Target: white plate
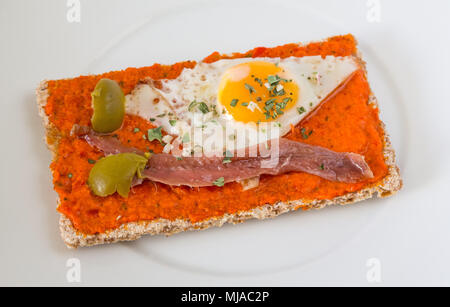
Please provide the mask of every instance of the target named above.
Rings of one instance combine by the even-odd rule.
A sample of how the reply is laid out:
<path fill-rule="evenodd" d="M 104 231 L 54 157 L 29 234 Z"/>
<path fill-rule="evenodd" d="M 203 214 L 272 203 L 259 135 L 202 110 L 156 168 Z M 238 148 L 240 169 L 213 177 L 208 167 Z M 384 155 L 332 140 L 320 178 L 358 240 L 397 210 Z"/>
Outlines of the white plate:
<path fill-rule="evenodd" d="M 98 73 L 130 67 L 148 66 L 155 62 L 167 64 L 189 59 L 199 60 L 217 50 L 221 52 L 245 51 L 257 46 L 272 46 L 292 42 L 309 42 L 345 32 L 342 26 L 304 4 L 296 4 L 292 2 L 244 1 L 234 6 L 218 3 L 183 7 L 153 16 L 146 22 L 121 35 L 87 67 L 86 73 Z M 238 226 L 227 225 L 221 229 L 211 229 L 206 231 L 185 233 L 169 237 L 147 237 L 126 246 L 147 260 L 157 262 L 186 271 L 217 275 L 240 276 L 282 271 L 317 260 L 346 242 L 362 231 L 384 207 L 383 200 L 371 200 L 349 207 L 335 207 L 317 212 L 296 212 L 265 221 L 250 221 Z M 365 59 L 371 64 L 371 73 L 384 82 L 378 85 L 384 91 L 382 107 L 384 114 L 389 114 L 389 131 L 397 138 L 406 139 L 401 131 L 407 131 L 401 111 L 401 100 L 397 97 L 395 86 L 389 79 L 380 61 L 371 54 L 370 49 L 366 50 L 362 44 Z M 277 11 L 283 14 L 273 14 Z"/>
<path fill-rule="evenodd" d="M 378 1 L 288 0 L 278 1 L 226 0 L 145 0 L 111 0 L 81 1 L 81 23 L 68 23 L 66 1 L 25 1 L 3 0 L 0 11 L 0 33 L 4 43 L 0 49 L 0 83 L 2 87 L 0 131 L 2 143 L 0 163 L 0 283 L 67 285 L 67 260 L 78 258 L 81 264 L 81 281 L 83 285 L 323 285 L 369 285 L 367 261 L 373 258 L 380 260 L 382 285 L 449 284 L 450 268 L 448 185 L 450 181 L 449 136 L 450 93 L 448 89 L 448 38 L 450 1 L 436 1 L 432 4 L 419 0 Z M 257 46 L 274 46 L 285 43 L 315 40 L 346 33 L 355 33 L 367 64 L 370 84 L 380 103 L 381 116 L 391 136 L 405 184 L 404 189 L 392 198 L 366 201 L 346 207 L 332 207 L 317 211 L 289 213 L 271 220 L 253 220 L 240 224 L 170 236 L 145 237 L 134 242 L 71 250 L 65 247 L 59 235 L 56 198 L 48 165 L 51 157 L 42 140 L 44 133 L 35 103 L 34 89 L 40 80 L 74 77 L 82 73 L 97 73 L 134 66 L 147 66 L 156 62 L 168 64 L 184 60 L 199 60 L 216 50 L 222 52 L 244 51 Z M 381 4 L 380 23 L 369 23 L 365 16 L 376 3 Z"/>

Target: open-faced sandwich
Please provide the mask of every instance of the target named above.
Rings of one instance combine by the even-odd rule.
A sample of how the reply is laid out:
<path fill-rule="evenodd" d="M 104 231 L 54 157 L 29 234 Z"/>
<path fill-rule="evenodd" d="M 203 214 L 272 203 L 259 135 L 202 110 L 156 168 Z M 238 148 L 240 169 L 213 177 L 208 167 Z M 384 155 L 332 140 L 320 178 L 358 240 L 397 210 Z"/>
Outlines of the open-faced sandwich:
<path fill-rule="evenodd" d="M 402 184 L 388 137 L 380 120 L 376 99 L 370 90 L 363 61 L 360 56 L 353 36 L 346 35 L 304 45 L 295 43 L 272 48 L 259 47 L 244 53 L 222 54 L 215 52 L 198 63 L 189 61 L 168 66 L 156 64 L 149 67 L 133 68 L 92 76 L 42 82 L 37 90 L 37 101 L 46 129 L 46 141 L 54 156 L 51 166 L 54 187 L 59 196 L 60 227 L 64 242 L 70 247 L 86 246 L 140 238 L 144 234 L 171 234 L 183 231 L 240 222 L 250 218 L 266 219 L 292 210 L 318 208 L 333 204 L 348 204 L 376 196 L 385 197 L 399 190 Z"/>

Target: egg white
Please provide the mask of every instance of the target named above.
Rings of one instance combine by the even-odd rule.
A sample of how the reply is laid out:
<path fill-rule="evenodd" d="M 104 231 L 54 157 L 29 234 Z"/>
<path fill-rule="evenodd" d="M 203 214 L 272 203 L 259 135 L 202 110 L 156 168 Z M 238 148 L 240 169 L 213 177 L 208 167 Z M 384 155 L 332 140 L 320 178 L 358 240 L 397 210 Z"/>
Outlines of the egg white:
<path fill-rule="evenodd" d="M 182 144 L 183 150 L 182 155 L 217 153 L 221 154 L 225 149 L 231 151 L 248 147 L 282 136 L 289 132 L 291 125 L 296 125 L 304 118 L 357 69 L 358 65 L 352 57 L 332 57 L 309 56 L 300 58 L 292 57 L 282 59 L 278 58 L 249 58 L 222 60 L 212 63 L 200 63 L 191 69 L 185 69 L 176 79 L 162 80 L 162 87 L 158 89 L 150 83 L 138 85 L 132 93 L 126 96 L 126 109 L 127 113 L 140 116 L 148 120 L 152 119 L 155 125 L 160 126 L 169 134 L 175 136 L 174 140 Z M 293 107 L 277 117 L 276 121 L 264 123 L 245 123 L 234 120 L 232 116 L 217 99 L 219 84 L 225 71 L 233 66 L 252 61 L 263 61 L 275 63 L 288 72 L 291 78 L 299 87 L 299 96 Z M 204 113 L 197 107 L 193 107 L 193 101 L 206 103 L 210 112 Z M 174 148 L 178 146 L 168 146 L 167 151 Z M 299 107 L 305 112 L 298 112 Z"/>

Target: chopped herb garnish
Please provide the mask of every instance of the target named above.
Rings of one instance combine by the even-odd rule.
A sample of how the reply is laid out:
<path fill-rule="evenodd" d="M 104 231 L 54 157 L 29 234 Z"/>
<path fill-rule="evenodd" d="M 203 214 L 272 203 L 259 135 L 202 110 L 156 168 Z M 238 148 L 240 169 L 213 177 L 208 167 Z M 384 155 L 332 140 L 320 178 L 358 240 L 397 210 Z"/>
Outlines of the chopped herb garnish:
<path fill-rule="evenodd" d="M 153 122 L 157 119 L 153 118 L 148 119 L 152 122 Z"/>
<path fill-rule="evenodd" d="M 293 100 L 291 99 L 293 98 L 287 97 L 280 102 L 277 101 L 277 98 L 271 98 L 266 101 L 265 104 L 264 110 L 267 111 L 263 114 L 266 116 L 266 119 L 272 118 L 275 119 L 280 115 L 285 114 L 282 110 L 286 108 L 288 102 Z"/>
<path fill-rule="evenodd" d="M 313 132 L 313 130 L 311 130 L 307 133 L 306 134 L 306 130 L 305 128 L 301 128 L 301 131 L 300 129 L 302 136 L 303 139 L 307 139 Z"/>
<path fill-rule="evenodd" d="M 221 177 L 217 179 L 213 182 L 213 185 L 220 187 L 224 186 L 225 180 L 224 182 L 224 177 Z"/>
<path fill-rule="evenodd" d="M 244 102 L 240 104 L 243 106 L 247 106 L 250 104 L 248 102 Z"/>
<path fill-rule="evenodd" d="M 172 126 L 175 126 L 177 121 L 178 120 L 169 120 L 169 124 Z"/>
<path fill-rule="evenodd" d="M 138 128 L 134 128 L 133 131 L 135 133 L 139 132 L 141 130 Z"/>
<path fill-rule="evenodd" d="M 224 164 L 230 163 L 231 162 L 231 158 L 229 157 L 225 157 L 222 162 Z"/>
<path fill-rule="evenodd" d="M 148 132 L 148 139 L 149 141 L 158 140 L 162 145 L 162 135 L 161 131 L 162 127 L 157 127 L 159 128 L 149 129 Z"/>
<path fill-rule="evenodd" d="M 199 110 L 204 114 L 209 113 L 207 112 L 211 112 L 210 111 L 207 105 L 205 104 L 207 103 L 201 102 L 200 103 L 198 107 Z"/>
<path fill-rule="evenodd" d="M 196 107 L 198 103 L 194 100 L 194 101 L 191 102 L 188 107 L 188 110 L 191 111 Z"/>
<path fill-rule="evenodd" d="M 302 114 L 307 111 L 305 109 L 302 105 L 302 107 L 298 107 L 297 110 L 299 114 Z"/>
<path fill-rule="evenodd" d="M 249 89 L 250 94 L 254 93 L 255 91 L 256 90 L 252 87 L 254 86 L 248 85 L 250 84 L 245 83 L 245 87 L 248 91 Z"/>
<path fill-rule="evenodd" d="M 237 105 L 238 102 L 238 99 L 233 99 L 230 104 L 233 108 L 234 107 Z"/>
<path fill-rule="evenodd" d="M 184 160 L 182 159 L 184 158 L 180 157 L 175 158 L 179 161 Z"/>
<path fill-rule="evenodd" d="M 323 170 L 324 170 L 324 166 L 323 162 L 320 166 L 320 169 Z"/>
<path fill-rule="evenodd" d="M 92 159 L 88 159 L 88 163 L 91 164 L 95 164 L 96 162 L 96 161 Z"/>
<path fill-rule="evenodd" d="M 156 116 L 157 117 L 162 117 L 166 116 L 166 113 L 163 113 Z"/>
<path fill-rule="evenodd" d="M 275 101 L 276 103 L 276 98 L 272 98 L 268 100 L 265 102 L 265 105 L 270 105 L 274 103 Z"/>
<path fill-rule="evenodd" d="M 285 95 L 285 91 L 286 90 L 282 89 L 279 91 L 278 92 L 275 88 L 274 93 L 274 94 L 278 96 L 282 96 Z"/>
<path fill-rule="evenodd" d="M 291 101 L 292 101 L 292 98 L 291 97 L 287 97 L 283 99 L 282 102 L 286 104 Z"/>
<path fill-rule="evenodd" d="M 187 132 L 183 135 L 182 139 L 182 143 L 188 143 L 190 140 L 190 136 L 188 132 Z"/>
<path fill-rule="evenodd" d="M 188 109 L 191 113 L 195 108 L 197 108 L 204 114 L 210 112 L 209 108 L 205 102 L 198 102 L 194 100 L 195 101 L 192 101 L 188 107 Z"/>
<path fill-rule="evenodd" d="M 278 84 L 281 79 L 278 75 L 269 75 L 267 78 L 268 83 L 272 86 Z"/>
<path fill-rule="evenodd" d="M 224 157 L 223 161 L 221 162 L 224 164 L 232 162 L 231 161 L 232 156 L 233 158 L 233 154 L 229 151 L 228 150 L 223 153 Z"/>
<path fill-rule="evenodd" d="M 70 173 L 67 175 L 70 180 L 73 176 L 72 173 Z"/>

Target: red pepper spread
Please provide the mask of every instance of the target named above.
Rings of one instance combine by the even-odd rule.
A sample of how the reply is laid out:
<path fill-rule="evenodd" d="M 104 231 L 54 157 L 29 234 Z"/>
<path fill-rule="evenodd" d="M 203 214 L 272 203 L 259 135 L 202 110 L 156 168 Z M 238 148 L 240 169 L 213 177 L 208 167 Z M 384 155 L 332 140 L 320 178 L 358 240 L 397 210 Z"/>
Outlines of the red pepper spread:
<path fill-rule="evenodd" d="M 116 194 L 106 197 L 95 196 L 86 184 L 89 172 L 96 160 L 102 157 L 102 153 L 88 145 L 84 140 L 69 136 L 73 124 L 89 125 L 92 114 L 91 93 L 100 78 L 109 78 L 117 81 L 127 95 L 142 78 L 149 77 L 155 79 L 176 78 L 184 68 L 193 68 L 197 63 L 189 61 L 168 66 L 156 64 L 148 67 L 127 69 L 94 76 L 82 76 L 75 79 L 48 81 L 49 96 L 45 110 L 50 121 L 60 132 L 57 156 L 51 166 L 55 189 L 60 197 L 59 211 L 67 216 L 78 231 L 87 234 L 101 233 L 129 222 L 148 221 L 160 218 L 172 220 L 187 219 L 194 223 L 207 219 L 250 209 L 269 203 L 294 200 L 328 199 L 373 185 L 387 175 L 388 169 L 383 156 L 384 137 L 378 114 L 378 109 L 368 103 L 370 89 L 363 71 L 357 71 L 343 89 L 324 103 L 310 116 L 297 125 L 286 137 L 295 140 L 325 147 L 337 151 L 358 153 L 364 156 L 374 175 L 373 179 L 353 184 L 333 182 L 305 173 L 292 173 L 276 176 L 262 176 L 258 187 L 244 192 L 239 183 L 229 183 L 222 187 L 191 188 L 187 187 L 174 187 L 148 181 L 132 189 L 127 199 Z M 356 43 L 352 35 L 332 37 L 322 42 L 305 45 L 289 44 L 273 48 L 259 47 L 244 53 L 235 53 L 231 55 L 221 55 L 216 51 L 202 61 L 210 63 L 221 59 L 249 57 L 297 57 L 317 55 L 349 56 L 356 53 Z M 143 138 L 144 132 L 153 127 L 150 122 L 138 117 L 126 115 L 122 128 L 115 132 L 123 144 L 144 150 L 163 151 L 158 141 L 149 142 Z M 305 131 L 310 135 L 306 140 L 302 137 Z"/>

